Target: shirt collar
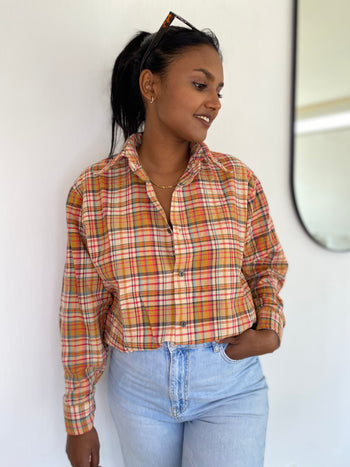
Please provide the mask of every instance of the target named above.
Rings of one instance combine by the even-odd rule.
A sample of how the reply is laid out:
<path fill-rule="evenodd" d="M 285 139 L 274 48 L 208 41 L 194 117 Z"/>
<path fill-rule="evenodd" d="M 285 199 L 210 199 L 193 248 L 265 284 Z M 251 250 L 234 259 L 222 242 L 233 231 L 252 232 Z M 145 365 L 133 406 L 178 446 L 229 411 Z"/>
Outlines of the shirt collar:
<path fill-rule="evenodd" d="M 120 161 L 123 157 L 127 159 L 131 171 L 136 172 L 142 168 L 141 162 L 138 155 L 137 150 L 142 141 L 143 133 L 134 133 L 126 141 L 121 151 L 117 154 L 111 157 L 103 168 L 97 174 L 102 174 L 106 172 Z M 188 178 L 192 179 L 197 174 L 201 167 L 202 163 L 215 164 L 217 167 L 226 172 L 232 172 L 232 169 L 225 166 L 219 161 L 217 155 L 211 152 L 207 146 L 207 145 L 202 142 L 200 143 L 190 143 L 190 158 L 188 166 L 189 176 Z"/>

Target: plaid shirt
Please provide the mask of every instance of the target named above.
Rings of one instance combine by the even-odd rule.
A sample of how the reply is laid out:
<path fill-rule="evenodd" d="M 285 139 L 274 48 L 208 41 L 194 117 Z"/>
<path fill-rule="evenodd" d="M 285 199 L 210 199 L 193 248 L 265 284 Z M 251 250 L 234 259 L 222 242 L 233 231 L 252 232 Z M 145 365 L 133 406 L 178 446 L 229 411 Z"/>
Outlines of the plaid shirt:
<path fill-rule="evenodd" d="M 69 434 L 81 434 L 92 429 L 94 412 L 94 386 L 104 370 L 109 345 L 125 352 L 158 348 L 165 341 L 181 344 L 197 344 L 239 334 L 250 328 L 274 330 L 281 338 L 284 319 L 281 300 L 278 295 L 287 269 L 287 264 L 270 218 L 266 199 L 259 182 L 251 170 L 234 157 L 210 151 L 205 144 L 192 144 L 189 164 L 173 193 L 171 208 L 171 229 L 149 179 L 141 165 L 136 149 L 141 142 L 142 134 L 135 134 L 128 139 L 120 153 L 91 166 L 81 174 L 70 190 L 67 202 L 68 241 L 61 302 L 60 321 L 66 385 L 64 400 L 66 427 Z"/>

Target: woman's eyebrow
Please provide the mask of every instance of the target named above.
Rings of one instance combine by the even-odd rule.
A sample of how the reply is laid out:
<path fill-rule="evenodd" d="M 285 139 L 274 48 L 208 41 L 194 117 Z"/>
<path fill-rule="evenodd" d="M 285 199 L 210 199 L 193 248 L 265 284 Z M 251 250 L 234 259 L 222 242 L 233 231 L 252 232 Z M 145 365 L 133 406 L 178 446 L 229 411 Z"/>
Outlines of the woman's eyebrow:
<path fill-rule="evenodd" d="M 210 81 L 214 81 L 215 78 L 214 77 L 212 73 L 211 74 L 208 70 L 201 68 L 197 68 L 199 69 L 195 69 L 192 71 L 198 71 L 203 73 Z M 218 87 L 222 88 L 224 85 L 224 83 L 222 82 L 220 83 L 219 83 Z"/>

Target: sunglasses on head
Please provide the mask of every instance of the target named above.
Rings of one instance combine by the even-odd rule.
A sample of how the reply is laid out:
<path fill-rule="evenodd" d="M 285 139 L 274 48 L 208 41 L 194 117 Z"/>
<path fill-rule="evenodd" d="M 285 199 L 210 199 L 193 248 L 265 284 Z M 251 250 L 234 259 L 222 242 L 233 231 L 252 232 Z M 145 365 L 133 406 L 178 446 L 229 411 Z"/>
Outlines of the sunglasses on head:
<path fill-rule="evenodd" d="M 140 74 L 146 61 L 149 57 L 151 53 L 158 45 L 161 39 L 174 20 L 176 18 L 194 30 L 200 31 L 196 28 L 186 20 L 180 16 L 170 11 L 167 17 L 154 37 L 150 43 L 142 59 L 140 66 Z"/>

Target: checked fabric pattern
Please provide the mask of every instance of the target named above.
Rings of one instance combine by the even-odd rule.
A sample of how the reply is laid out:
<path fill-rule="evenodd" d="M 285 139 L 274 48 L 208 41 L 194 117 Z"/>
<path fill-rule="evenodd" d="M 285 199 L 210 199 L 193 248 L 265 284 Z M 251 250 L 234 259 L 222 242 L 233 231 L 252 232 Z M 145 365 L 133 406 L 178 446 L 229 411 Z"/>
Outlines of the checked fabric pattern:
<path fill-rule="evenodd" d="M 281 338 L 285 322 L 279 291 L 282 286 L 287 268 L 286 260 L 273 226 L 266 199 L 259 181 L 250 169 L 235 157 L 210 151 L 204 143 L 191 145 L 191 155 L 187 168 L 173 192 L 170 227 L 150 181 L 138 158 L 137 149 L 142 140 L 142 133 L 131 135 L 120 153 L 95 164 L 85 170 L 75 182 L 68 195 L 67 210 L 68 242 L 60 311 L 60 323 L 66 386 L 64 402 L 67 433 L 80 434 L 92 429 L 95 406 L 94 388 L 105 367 L 108 345 L 124 352 L 157 349 L 165 340 L 180 345 L 197 344 L 239 334 L 250 328 L 274 330 Z"/>

